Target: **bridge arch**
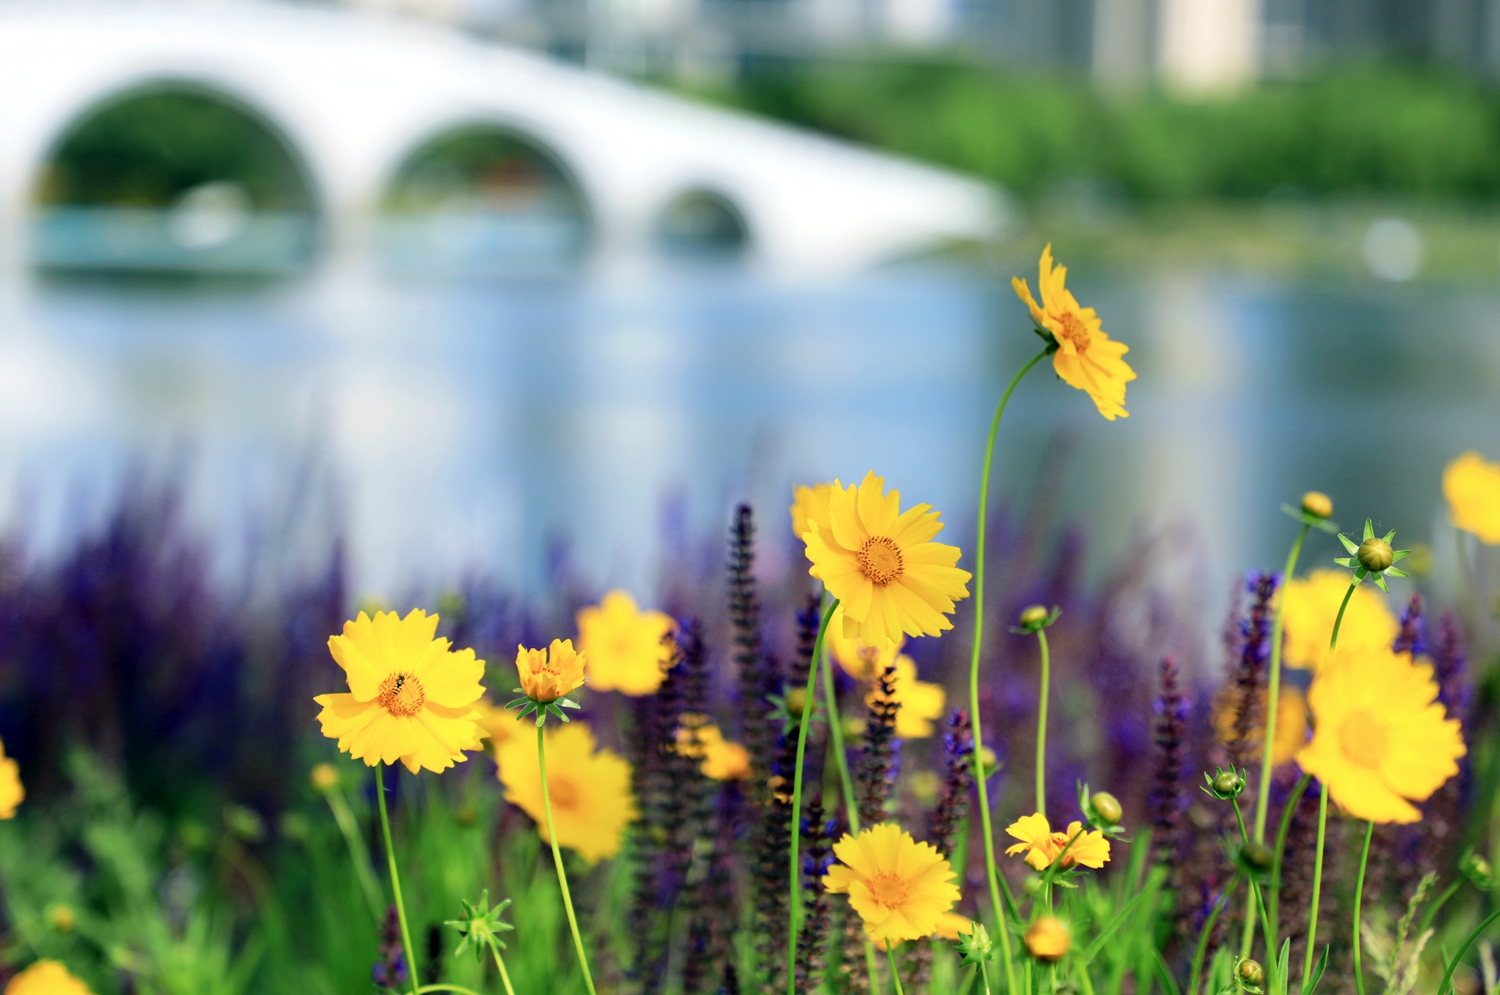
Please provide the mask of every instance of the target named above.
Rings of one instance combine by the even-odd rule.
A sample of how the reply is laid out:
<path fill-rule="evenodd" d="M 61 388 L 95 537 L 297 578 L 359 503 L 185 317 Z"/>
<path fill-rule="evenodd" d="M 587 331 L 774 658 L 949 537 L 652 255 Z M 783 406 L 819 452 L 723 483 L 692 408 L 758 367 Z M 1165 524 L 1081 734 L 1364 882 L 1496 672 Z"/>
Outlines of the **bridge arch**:
<path fill-rule="evenodd" d="M 703 185 L 684 188 L 669 198 L 658 211 L 652 225 L 652 240 L 658 253 L 676 261 L 715 263 L 731 263 L 743 260 L 753 248 L 751 227 L 737 199 L 715 186 Z"/>
<path fill-rule="evenodd" d="M 67 117 L 46 147 L 30 183 L 29 262 L 42 268 L 81 271 L 210 273 L 284 275 L 306 268 L 321 241 L 321 198 L 308 165 L 283 128 L 251 102 L 221 85 L 180 76 L 128 82 L 92 99 Z"/>

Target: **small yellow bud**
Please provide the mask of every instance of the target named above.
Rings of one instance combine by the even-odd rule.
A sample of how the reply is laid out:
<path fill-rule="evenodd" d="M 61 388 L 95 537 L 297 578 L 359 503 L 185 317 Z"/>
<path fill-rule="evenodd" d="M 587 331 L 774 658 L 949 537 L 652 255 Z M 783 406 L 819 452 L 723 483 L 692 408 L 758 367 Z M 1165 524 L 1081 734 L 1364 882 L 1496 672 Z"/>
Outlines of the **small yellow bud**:
<path fill-rule="evenodd" d="M 1051 962 L 1059 960 L 1069 952 L 1071 942 L 1067 927 L 1055 916 L 1041 916 L 1029 927 L 1024 935 L 1024 939 L 1029 952 L 1038 959 Z"/>
<path fill-rule="evenodd" d="M 466 804 L 459 807 L 454 813 L 454 820 L 461 827 L 467 828 L 472 826 L 476 823 L 478 816 L 477 810 L 471 805 Z"/>
<path fill-rule="evenodd" d="M 788 690 L 785 696 L 786 711 L 794 718 L 800 718 L 806 703 L 806 691 L 805 686 Z"/>
<path fill-rule="evenodd" d="M 1260 963 L 1252 959 L 1247 958 L 1239 962 L 1236 972 L 1239 980 L 1248 986 L 1257 988 L 1264 983 L 1264 970 Z"/>
<path fill-rule="evenodd" d="M 1032 627 L 1039 626 L 1046 621 L 1050 614 L 1049 609 L 1042 605 L 1030 605 L 1021 611 L 1019 618 L 1020 624 L 1025 627 Z"/>
<path fill-rule="evenodd" d="M 1331 517 L 1333 510 L 1333 504 L 1331 500 L 1326 494 L 1316 491 L 1309 491 L 1302 496 L 1301 503 L 1301 509 L 1307 514 L 1324 519 Z"/>
<path fill-rule="evenodd" d="M 1384 539 L 1373 537 L 1361 543 L 1356 553 L 1357 560 L 1366 570 L 1372 573 L 1377 573 L 1388 569 L 1394 561 L 1394 553 L 1391 546 Z"/>
<path fill-rule="evenodd" d="M 1094 811 L 1100 821 L 1108 825 L 1117 825 L 1123 817 L 1123 809 L 1121 803 L 1111 794 L 1104 791 L 1091 795 L 1090 801 Z"/>
<path fill-rule="evenodd" d="M 310 780 L 313 787 L 321 792 L 325 792 L 336 786 L 339 781 L 338 769 L 329 763 L 318 763 L 311 769 Z"/>
<path fill-rule="evenodd" d="M 76 925 L 76 916 L 72 907 L 65 903 L 58 902 L 50 905 L 46 908 L 44 915 L 48 926 L 58 932 L 66 934 L 72 932 Z"/>

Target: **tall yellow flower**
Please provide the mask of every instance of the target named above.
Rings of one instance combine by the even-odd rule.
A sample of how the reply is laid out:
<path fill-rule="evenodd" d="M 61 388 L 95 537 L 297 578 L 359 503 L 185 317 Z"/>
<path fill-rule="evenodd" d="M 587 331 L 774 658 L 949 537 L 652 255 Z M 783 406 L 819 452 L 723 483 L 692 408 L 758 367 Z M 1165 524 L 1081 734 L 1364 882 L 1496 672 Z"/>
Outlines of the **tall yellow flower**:
<path fill-rule="evenodd" d="M 25 797 L 25 790 L 19 776 L 18 763 L 13 759 L 5 756 L 3 743 L 0 743 L 0 819 L 9 819 L 14 817 L 17 808 Z"/>
<path fill-rule="evenodd" d="M 682 716 L 682 724 L 676 732 L 676 749 L 681 755 L 702 760 L 700 768 L 705 776 L 715 780 L 741 780 L 748 776 L 750 756 L 748 749 L 739 743 L 725 739 L 721 729 L 708 716 L 688 713 Z"/>
<path fill-rule="evenodd" d="M 576 617 L 579 634 L 579 651 L 586 660 L 590 687 L 597 691 L 617 690 L 627 695 L 637 697 L 652 694 L 658 689 L 673 661 L 673 649 L 668 638 L 675 630 L 675 622 L 669 615 L 657 610 L 641 611 L 632 597 L 624 591 L 616 590 L 606 594 L 599 605 L 580 608 Z"/>
<path fill-rule="evenodd" d="M 896 671 L 893 689 L 893 698 L 900 707 L 897 713 L 895 735 L 902 739 L 914 739 L 930 737 L 934 730 L 933 721 L 943 715 L 946 698 L 945 692 L 941 685 L 918 680 L 915 660 L 903 654 L 896 657 L 894 664 Z M 867 704 L 872 704 L 879 694 L 878 687 L 871 689 L 866 698 Z"/>
<path fill-rule="evenodd" d="M 596 748 L 595 736 L 585 722 L 548 727 L 545 733 L 549 789 L 558 844 L 572 849 L 589 863 L 618 854 L 626 827 L 638 816 L 630 789 L 631 769 L 628 762 L 608 749 Z M 505 789 L 505 797 L 533 818 L 544 841 L 551 842 L 546 829 L 536 736 L 515 736 L 497 750 L 498 776 Z"/>
<path fill-rule="evenodd" d="M 800 538 L 804 538 L 814 525 L 820 523 L 826 527 L 829 523 L 829 496 L 835 485 L 826 482 L 813 485 L 799 485 L 794 488 L 794 500 L 790 510 L 793 534 Z"/>
<path fill-rule="evenodd" d="M 516 664 L 521 685 L 520 691 L 534 703 L 545 705 L 557 701 L 583 685 L 585 681 L 585 660 L 583 655 L 575 651 L 571 640 L 554 639 L 547 649 L 530 649 L 518 645 Z"/>
<path fill-rule="evenodd" d="M 900 634 L 892 641 L 881 646 L 869 646 L 857 637 L 849 637 L 844 634 L 844 612 L 841 604 L 835 610 L 825 635 L 825 645 L 829 646 L 833 656 L 848 675 L 860 681 L 872 681 L 890 666 L 894 665 L 900 649 L 904 646 L 906 639 L 905 634 Z"/>
<path fill-rule="evenodd" d="M 966 597 L 969 573 L 956 567 L 960 549 L 930 541 L 943 527 L 930 505 L 919 504 L 902 513 L 898 490 L 886 494 L 883 480 L 870 471 L 861 483 L 844 489 L 838 480 L 830 491 L 830 526 L 816 525 L 806 538 L 811 575 L 822 580 L 827 590 L 842 603 L 845 634 L 872 646 L 884 646 L 904 634 L 937 634 L 953 626 L 947 615 L 955 610 L 954 601 Z"/>
<path fill-rule="evenodd" d="M 1064 832 L 1053 832 L 1045 815 L 1037 814 L 1023 816 L 1007 828 L 1007 833 L 1022 842 L 1010 846 L 1005 852 L 1008 856 L 1025 852 L 1025 862 L 1035 870 L 1044 870 L 1062 855 L 1061 867 L 1078 865 L 1097 869 L 1110 859 L 1110 843 L 1099 830 L 1084 832 L 1081 821 L 1072 821 Z"/>
<path fill-rule="evenodd" d="M 466 759 L 462 751 L 480 749 L 477 701 L 484 691 L 480 683 L 485 663 L 470 649 L 454 652 L 446 638 L 434 638 L 439 617 L 414 608 L 403 620 L 393 612 L 377 612 L 373 619 L 363 612 L 328 641 L 331 655 L 344 671 L 351 693 L 322 694 L 313 699 L 323 707 L 318 717 L 325 736 L 338 739 L 338 747 L 370 766 L 399 760 L 415 774 L 421 767 L 438 773 Z"/>
<path fill-rule="evenodd" d="M 1348 814 L 1370 821 L 1408 823 L 1418 821 L 1421 813 L 1411 802 L 1425 800 L 1459 769 L 1456 761 L 1466 753 L 1459 721 L 1447 718 L 1429 665 L 1414 664 L 1409 653 L 1396 654 L 1388 648 L 1349 650 L 1341 644 L 1318 672 L 1307 696 L 1315 719 L 1313 739 L 1296 757 L 1304 770 L 1326 783 L 1330 795 Z"/>
<path fill-rule="evenodd" d="M 79 979 L 70 973 L 64 965 L 54 960 L 39 960 L 12 978 L 5 989 L 4 995 L 92 995 L 90 989 Z"/>
<path fill-rule="evenodd" d="M 1292 579 L 1277 596 L 1287 598 L 1283 614 L 1284 638 L 1284 663 L 1293 668 L 1317 668 L 1327 652 L 1335 620 L 1352 577 L 1345 570 L 1317 569 L 1305 577 Z M 1339 649 L 1375 649 L 1391 646 L 1399 631 L 1399 622 L 1387 605 L 1385 597 L 1369 584 L 1360 584 L 1351 596 L 1340 627 Z"/>
<path fill-rule="evenodd" d="M 1446 467 L 1443 477 L 1443 490 L 1457 528 L 1472 533 L 1487 545 L 1500 544 L 1500 464 L 1487 461 L 1477 452 L 1467 450 Z"/>
<path fill-rule="evenodd" d="M 1087 392 L 1104 418 L 1129 417 L 1124 407 L 1127 383 L 1137 376 L 1122 357 L 1130 350 L 1122 343 L 1112 340 L 1104 333 L 1094 308 L 1082 308 L 1065 285 L 1066 267 L 1054 265 L 1049 243 L 1039 259 L 1039 280 L 1040 306 L 1033 297 L 1026 280 L 1013 277 L 1013 288 L 1027 305 L 1036 324 L 1058 346 L 1053 354 L 1054 369 L 1059 377 L 1073 387 Z"/>
<path fill-rule="evenodd" d="M 830 866 L 823 879 L 826 892 L 848 894 L 850 905 L 862 918 L 868 935 L 877 947 L 930 936 L 943 924 L 943 915 L 950 911 L 960 896 L 950 863 L 930 843 L 919 843 L 893 823 L 883 823 L 864 830 L 856 837 L 846 834 L 833 848 L 839 863 Z"/>

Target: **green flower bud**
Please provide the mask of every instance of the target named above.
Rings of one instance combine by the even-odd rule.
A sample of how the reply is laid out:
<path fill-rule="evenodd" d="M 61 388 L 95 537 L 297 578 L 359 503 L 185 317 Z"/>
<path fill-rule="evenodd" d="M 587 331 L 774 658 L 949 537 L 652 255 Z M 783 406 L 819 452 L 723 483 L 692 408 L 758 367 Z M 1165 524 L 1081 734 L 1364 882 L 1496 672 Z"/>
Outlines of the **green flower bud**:
<path fill-rule="evenodd" d="M 1210 785 L 1212 791 L 1215 796 L 1223 800 L 1229 800 L 1237 797 L 1243 790 L 1245 786 L 1244 779 L 1232 770 L 1218 772 L 1212 779 Z"/>
<path fill-rule="evenodd" d="M 1460 869 L 1471 881 L 1477 887 L 1484 890 L 1489 890 L 1493 884 L 1493 873 L 1489 861 L 1481 855 L 1471 852 L 1463 857 L 1460 862 Z"/>
<path fill-rule="evenodd" d="M 1251 840 L 1242 845 L 1239 852 L 1241 862 L 1249 868 L 1255 871 L 1262 872 L 1270 871 L 1274 862 L 1274 856 L 1271 850 L 1263 844 Z"/>
<path fill-rule="evenodd" d="M 1301 509 L 1306 513 L 1324 519 L 1331 517 L 1333 510 L 1332 500 L 1326 494 L 1316 491 L 1309 491 L 1301 498 Z"/>
<path fill-rule="evenodd" d="M 1050 612 L 1044 605 L 1030 605 L 1020 613 L 1019 620 L 1021 625 L 1028 628 L 1040 627 L 1049 618 Z"/>
<path fill-rule="evenodd" d="M 1380 537 L 1373 537 L 1363 541 L 1357 549 L 1356 556 L 1361 566 L 1371 573 L 1378 573 L 1391 567 L 1394 561 L 1394 552 L 1390 544 Z"/>
<path fill-rule="evenodd" d="M 1262 965 L 1255 960 L 1249 958 L 1240 961 L 1236 969 L 1236 974 L 1239 980 L 1248 987 L 1259 988 L 1264 982 L 1264 971 Z"/>
<path fill-rule="evenodd" d="M 1104 791 L 1091 795 L 1090 801 L 1097 823 L 1110 826 L 1117 825 L 1123 817 L 1123 809 L 1121 803 L 1111 794 Z"/>

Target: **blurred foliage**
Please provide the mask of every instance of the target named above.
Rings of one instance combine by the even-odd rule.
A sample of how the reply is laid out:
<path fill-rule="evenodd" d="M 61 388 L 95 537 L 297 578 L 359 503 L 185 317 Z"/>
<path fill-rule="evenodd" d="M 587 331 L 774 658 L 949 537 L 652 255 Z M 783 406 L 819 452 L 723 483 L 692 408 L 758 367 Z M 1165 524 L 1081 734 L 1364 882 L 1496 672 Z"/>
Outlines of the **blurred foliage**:
<path fill-rule="evenodd" d="M 728 87 L 698 89 L 700 96 L 984 177 L 1030 198 L 1045 197 L 1061 184 L 1082 179 L 1101 183 L 1106 194 L 1142 201 L 1258 197 L 1274 191 L 1477 199 L 1500 196 L 1500 94 L 1485 82 L 1431 70 L 1394 67 L 1346 67 L 1304 80 L 1269 82 L 1230 97 L 1194 100 L 1153 89 L 1133 95 L 1107 92 L 1086 79 L 1050 76 L 958 62 L 894 58 L 876 60 L 798 64 L 756 71 Z"/>

